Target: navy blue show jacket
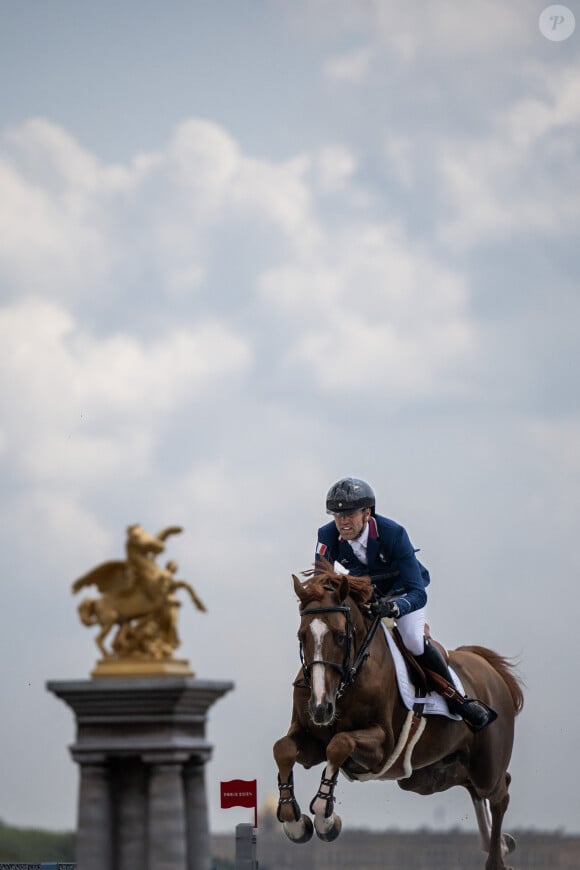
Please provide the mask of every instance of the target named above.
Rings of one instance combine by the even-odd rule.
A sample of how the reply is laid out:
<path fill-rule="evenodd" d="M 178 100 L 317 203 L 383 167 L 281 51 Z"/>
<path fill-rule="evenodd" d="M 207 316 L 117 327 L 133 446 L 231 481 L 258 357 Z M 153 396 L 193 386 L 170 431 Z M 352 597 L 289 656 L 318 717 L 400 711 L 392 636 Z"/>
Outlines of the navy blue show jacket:
<path fill-rule="evenodd" d="M 394 521 L 378 515 L 369 518 L 369 533 L 367 547 L 368 566 L 358 559 L 349 543 L 340 537 L 335 522 L 331 521 L 318 530 L 317 561 L 322 557 L 332 562 L 337 561 L 354 576 L 370 575 L 378 597 L 388 596 L 396 602 L 401 616 L 424 607 L 427 601 L 426 587 L 430 582 L 429 572 L 418 560 L 406 530 Z"/>

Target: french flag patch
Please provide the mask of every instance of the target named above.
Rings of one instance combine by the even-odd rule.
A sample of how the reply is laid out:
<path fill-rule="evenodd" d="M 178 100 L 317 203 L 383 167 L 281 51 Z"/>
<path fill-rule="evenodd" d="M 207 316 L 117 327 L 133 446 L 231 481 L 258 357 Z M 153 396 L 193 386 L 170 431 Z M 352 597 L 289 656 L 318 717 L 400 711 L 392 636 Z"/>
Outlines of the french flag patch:
<path fill-rule="evenodd" d="M 327 545 L 324 544 L 319 542 L 317 546 L 316 551 L 317 555 L 324 557 L 328 549 Z"/>

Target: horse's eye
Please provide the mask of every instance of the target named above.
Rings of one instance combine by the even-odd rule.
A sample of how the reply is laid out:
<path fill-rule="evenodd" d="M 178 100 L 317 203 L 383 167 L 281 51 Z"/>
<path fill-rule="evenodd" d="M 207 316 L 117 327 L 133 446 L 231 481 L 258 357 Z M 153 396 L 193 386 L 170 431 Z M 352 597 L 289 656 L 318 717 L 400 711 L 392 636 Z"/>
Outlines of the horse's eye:
<path fill-rule="evenodd" d="M 336 643 L 341 646 L 345 644 L 344 643 L 346 639 L 346 634 L 343 632 L 335 632 L 334 636 L 335 638 Z"/>

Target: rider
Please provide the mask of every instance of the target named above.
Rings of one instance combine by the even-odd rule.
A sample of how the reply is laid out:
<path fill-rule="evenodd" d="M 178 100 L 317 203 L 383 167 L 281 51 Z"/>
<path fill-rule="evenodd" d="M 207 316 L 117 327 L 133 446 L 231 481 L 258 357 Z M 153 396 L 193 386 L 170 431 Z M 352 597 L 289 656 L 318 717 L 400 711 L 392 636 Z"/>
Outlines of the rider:
<path fill-rule="evenodd" d="M 350 573 L 357 576 L 370 575 L 378 599 L 370 605 L 373 615 L 395 618 L 403 642 L 422 667 L 430 669 L 454 685 L 444 658 L 436 646 L 425 637 L 425 607 L 427 600 L 426 587 L 430 581 L 429 572 L 417 559 L 406 530 L 394 521 L 375 513 L 375 495 L 368 483 L 356 478 L 344 478 L 333 484 L 326 497 L 326 512 L 333 515 L 333 520 L 319 529 L 316 557 L 339 563 Z M 497 714 L 480 701 L 466 698 L 462 702 L 453 699 L 448 701 L 450 712 L 460 715 L 473 730 L 479 731 L 495 719 Z"/>

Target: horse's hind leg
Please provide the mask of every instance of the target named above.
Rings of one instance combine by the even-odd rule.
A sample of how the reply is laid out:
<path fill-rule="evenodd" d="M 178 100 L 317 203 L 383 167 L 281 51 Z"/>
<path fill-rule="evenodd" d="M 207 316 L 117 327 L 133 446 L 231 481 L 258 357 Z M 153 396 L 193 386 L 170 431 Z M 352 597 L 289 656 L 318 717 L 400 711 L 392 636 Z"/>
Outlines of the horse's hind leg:
<path fill-rule="evenodd" d="M 473 802 L 479 830 L 482 850 L 488 853 L 485 870 L 510 870 L 504 862 L 504 857 L 515 849 L 516 845 L 514 838 L 510 834 L 502 833 L 503 819 L 509 803 L 509 794 L 508 790 L 511 779 L 510 774 L 506 773 L 503 783 L 488 799 L 479 797 L 472 787 L 467 787 Z"/>
<path fill-rule="evenodd" d="M 103 625 L 101 630 L 95 638 L 95 642 L 101 652 L 104 659 L 108 659 L 113 657 L 113 654 L 106 649 L 104 642 L 107 636 L 112 628 L 114 624 L 114 619 L 113 621 L 107 622 Z"/>
<path fill-rule="evenodd" d="M 489 810 L 489 805 L 486 798 L 480 798 L 470 789 L 469 789 L 474 807 L 480 838 L 480 845 L 483 852 L 490 853 L 491 816 Z"/>
<path fill-rule="evenodd" d="M 491 812 L 491 827 L 489 857 L 485 870 L 495 870 L 496 866 L 503 869 L 505 865 L 503 861 L 504 857 L 515 849 L 516 843 L 514 839 L 510 834 L 502 833 L 502 823 L 509 804 L 509 787 L 511 780 L 511 775 L 506 772 L 502 786 L 488 798 Z M 492 862 L 495 855 L 497 863 Z"/>

